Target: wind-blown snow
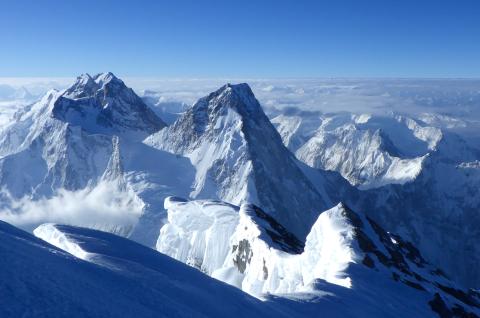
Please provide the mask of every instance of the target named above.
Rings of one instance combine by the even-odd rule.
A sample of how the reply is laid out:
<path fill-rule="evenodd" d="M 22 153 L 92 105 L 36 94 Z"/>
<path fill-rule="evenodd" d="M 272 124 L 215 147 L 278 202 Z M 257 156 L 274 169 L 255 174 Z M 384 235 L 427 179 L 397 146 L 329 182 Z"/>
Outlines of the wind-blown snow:
<path fill-rule="evenodd" d="M 76 191 L 61 189 L 52 197 L 48 198 L 44 197 L 34 201 L 30 197 L 14 198 L 9 193 L 4 193 L 4 201 L 0 210 L 0 219 L 23 228 L 32 229 L 39 224 L 47 222 L 70 224 L 74 224 L 78 226 L 86 226 L 106 230 L 124 235 L 128 235 L 137 223 L 143 212 L 144 204 L 131 189 L 121 189 L 116 182 L 110 182 L 104 181 L 92 188 L 86 188 Z"/>

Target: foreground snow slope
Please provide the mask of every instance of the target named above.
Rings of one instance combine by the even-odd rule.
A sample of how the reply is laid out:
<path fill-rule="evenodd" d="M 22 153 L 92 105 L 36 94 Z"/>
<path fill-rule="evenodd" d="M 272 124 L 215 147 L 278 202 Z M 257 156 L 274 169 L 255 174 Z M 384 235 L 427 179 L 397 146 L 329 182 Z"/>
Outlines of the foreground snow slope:
<path fill-rule="evenodd" d="M 267 293 L 295 298 L 301 295 L 321 293 L 336 288 L 341 295 L 349 293 L 352 301 L 364 298 L 371 310 L 383 302 L 396 303 L 400 302 L 411 310 L 413 316 L 430 316 L 439 309 L 433 305 L 437 302 L 444 304 L 448 311 L 480 312 L 479 293 L 463 291 L 445 277 L 443 273 L 425 261 L 418 250 L 410 243 L 397 236 L 386 232 L 368 217 L 354 212 L 342 204 L 320 214 L 307 237 L 305 246 L 282 226 L 256 206 L 247 203 L 239 207 L 216 201 L 188 201 L 177 198 L 168 198 L 165 203 L 169 216 L 169 222 L 162 229 L 157 245 L 158 250 L 195 267 L 209 275 L 233 285 L 253 295 L 263 298 Z M 406 316 L 401 305 L 385 310 L 390 315 Z M 379 291 L 378 299 L 367 299 L 373 290 Z"/>
<path fill-rule="evenodd" d="M 234 315 L 241 317 L 286 317 L 268 303 L 262 302 L 232 287 L 210 278 L 192 268 L 159 253 L 133 242 L 107 233 L 74 227 L 59 227 L 58 231 L 51 233 L 50 238 L 55 237 L 60 239 L 52 243 L 64 242 L 61 246 L 75 255 L 86 258 L 88 262 L 78 258 L 4 222 L 0 222 L 0 279 L 1 283 L 0 296 L 2 303 L 0 310 L 0 317 L 192 317 L 226 317 Z M 45 226 L 40 233 L 47 236 L 50 230 L 55 231 L 54 226 Z M 65 248 L 66 244 L 70 246 L 75 248 Z"/>
<path fill-rule="evenodd" d="M 242 317 L 247 315 L 269 317 L 317 317 L 319 313 L 331 317 L 437 317 L 446 312 L 452 316 L 470 313 L 471 317 L 475 317 L 475 306 L 466 306 L 447 293 L 441 292 L 433 296 L 429 280 L 422 281 L 419 286 L 406 280 L 406 276 L 399 272 L 393 279 L 388 274 L 396 272 L 385 272 L 379 263 L 373 261 L 376 268 L 372 271 L 363 265 L 353 265 L 348 270 L 348 274 L 354 284 L 349 288 L 329 283 L 325 280 L 315 279 L 307 287 L 308 291 L 264 296 L 264 302 L 256 301 L 238 291 L 233 295 L 227 286 L 211 280 L 193 269 L 183 271 L 183 265 L 153 251 L 113 235 L 92 230 L 60 225 L 44 224 L 34 232 L 39 236 L 54 244 L 110 271 L 123 273 L 133 279 L 140 279 L 141 290 L 144 286 L 152 286 L 152 297 L 157 297 L 157 275 L 165 274 L 158 288 L 162 288 L 163 293 L 172 296 L 167 303 L 162 301 L 162 310 L 157 311 L 157 315 L 164 313 L 169 304 L 180 306 L 183 314 L 189 315 L 185 308 L 193 305 L 207 307 L 200 309 L 193 307 L 195 317 L 207 312 L 210 317 L 215 317 L 219 314 L 225 314 L 229 316 Z M 347 219 L 337 214 L 342 209 L 333 209 L 328 213 L 328 220 L 340 224 Z M 478 296 L 462 294 L 462 291 L 451 289 L 459 298 L 463 295 L 473 302 L 477 301 Z M 230 296 L 238 297 L 235 308 L 231 308 Z M 177 293 L 178 288 L 188 288 L 188 294 Z M 171 280 L 175 281 L 175 286 L 164 288 Z M 182 297 L 181 306 L 175 301 L 177 296 Z M 346 226 L 342 225 L 336 229 L 340 234 Z M 195 292 L 202 290 L 201 294 L 192 298 Z M 148 306 L 149 297 L 145 297 L 144 304 Z M 394 269 L 397 265 L 393 262 L 389 264 Z M 359 229 L 358 235 L 366 234 Z M 374 250 L 380 256 L 382 251 Z M 414 255 L 406 255 L 414 260 Z M 173 316 L 169 311 L 165 316 Z M 329 223 L 322 222 L 327 228 Z M 135 297 L 144 297 L 141 293 Z M 436 278 L 442 283 L 441 277 Z M 397 255 L 397 262 L 401 262 Z M 259 252 L 255 249 L 253 253 Z"/>

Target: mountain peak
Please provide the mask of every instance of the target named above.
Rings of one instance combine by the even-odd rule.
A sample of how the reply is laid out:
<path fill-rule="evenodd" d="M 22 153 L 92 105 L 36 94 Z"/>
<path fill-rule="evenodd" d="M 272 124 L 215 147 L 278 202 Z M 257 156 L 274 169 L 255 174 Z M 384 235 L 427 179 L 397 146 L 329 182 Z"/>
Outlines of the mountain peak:
<path fill-rule="evenodd" d="M 210 103 L 212 100 L 214 105 L 215 104 L 220 108 L 229 107 L 234 109 L 238 113 L 243 116 L 249 116 L 255 113 L 263 112 L 259 103 L 251 89 L 247 83 L 234 84 L 228 83 L 209 95 L 205 100 Z"/>
<path fill-rule="evenodd" d="M 68 88 L 65 92 L 64 95 L 70 98 L 82 98 L 94 94 L 98 87 L 97 83 L 94 80 L 88 73 L 83 73 L 77 77 L 73 85 Z"/>
<path fill-rule="evenodd" d="M 105 73 L 100 73 L 96 74 L 93 78 L 96 83 L 101 87 L 109 83 L 114 83 L 122 85 L 125 85 L 123 81 L 115 76 L 112 72 L 103 72 Z"/>
<path fill-rule="evenodd" d="M 97 91 L 106 87 L 107 86 L 115 86 L 119 89 L 128 89 L 122 80 L 118 78 L 111 72 L 106 72 L 102 73 L 99 73 L 92 77 L 90 74 L 86 73 L 79 75 L 73 85 L 68 88 L 65 92 L 64 96 L 71 98 L 82 98 L 94 95 Z"/>
<path fill-rule="evenodd" d="M 293 156 L 284 146 L 280 136 L 264 113 L 260 104 L 247 84 L 226 84 L 216 91 L 201 99 L 181 116 L 171 126 L 148 138 L 145 142 L 151 146 L 177 154 L 190 156 L 193 165 L 197 167 L 196 186 L 191 197 L 204 196 L 204 192 L 210 191 L 209 182 L 213 183 L 217 189 L 215 195 L 224 201 L 239 204 L 246 202 L 253 203 L 278 220 L 280 224 L 297 237 L 303 239 L 318 214 L 319 209 L 330 207 L 331 201 L 327 195 L 321 195 L 299 167 Z M 296 180 L 296 187 L 288 188 L 289 180 Z M 329 180 L 324 183 L 318 182 L 319 187 L 328 186 Z M 231 170 L 231 174 L 224 173 Z"/>
<path fill-rule="evenodd" d="M 80 127 L 92 133 L 121 134 L 126 133 L 130 136 L 142 139 L 148 135 L 157 131 L 166 126 L 132 89 L 127 87 L 123 81 L 110 72 L 97 74 L 93 77 L 86 73 L 78 76 L 74 84 L 63 93 L 55 102 L 53 109 L 53 117 Z"/>
<path fill-rule="evenodd" d="M 236 84 L 228 83 L 223 86 L 224 89 L 230 89 L 240 94 L 248 94 L 253 96 L 254 95 L 250 87 L 247 83 L 242 83 Z"/>
<path fill-rule="evenodd" d="M 93 79 L 90 74 L 86 73 L 83 73 L 78 76 L 77 77 L 76 82 L 81 83 L 86 83 L 93 80 Z"/>

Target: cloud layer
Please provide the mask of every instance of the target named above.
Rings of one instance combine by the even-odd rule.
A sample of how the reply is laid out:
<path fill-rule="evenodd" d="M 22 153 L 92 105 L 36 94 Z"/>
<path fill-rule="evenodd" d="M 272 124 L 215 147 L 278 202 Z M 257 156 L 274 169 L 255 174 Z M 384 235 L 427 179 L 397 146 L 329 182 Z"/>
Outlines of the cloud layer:
<path fill-rule="evenodd" d="M 267 110 L 275 109 L 296 108 L 305 111 L 335 112 L 344 111 L 359 113 L 383 113 L 391 111 L 414 114 L 429 112 L 480 119 L 480 80 L 442 79 L 306 79 L 213 79 L 206 80 L 196 79 L 177 80 L 142 79 L 126 79 L 126 83 L 141 93 L 147 90 L 153 91 L 166 101 L 174 101 L 192 104 L 199 98 L 217 89 L 227 82 L 237 83 L 242 82 L 248 82 L 258 99 Z"/>
<path fill-rule="evenodd" d="M 175 102 L 191 104 L 200 98 L 217 89 L 228 82 L 233 83 L 245 82 L 249 83 L 260 102 L 268 110 L 273 108 L 282 109 L 286 107 L 295 107 L 305 111 L 337 112 L 342 111 L 375 113 L 393 111 L 408 113 L 432 112 L 466 117 L 480 119 L 480 79 L 316 79 L 263 79 L 229 78 L 207 79 L 178 79 L 132 78 L 124 78 L 127 85 L 135 89 L 140 95 L 155 94 L 165 102 Z M 25 88 L 34 95 L 39 95 L 52 88 L 63 89 L 73 82 L 74 78 L 0 78 L 0 84 L 11 93 L 10 89 L 6 85 L 16 89 Z"/>

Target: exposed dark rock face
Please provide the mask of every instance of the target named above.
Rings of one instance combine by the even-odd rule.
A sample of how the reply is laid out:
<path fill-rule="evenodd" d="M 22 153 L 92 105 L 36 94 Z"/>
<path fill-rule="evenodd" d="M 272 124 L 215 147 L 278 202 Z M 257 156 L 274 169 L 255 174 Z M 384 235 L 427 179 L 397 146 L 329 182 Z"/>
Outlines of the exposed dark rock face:
<path fill-rule="evenodd" d="M 266 266 L 265 259 L 263 259 L 263 278 L 265 281 L 268 277 L 268 268 Z"/>
<path fill-rule="evenodd" d="M 274 243 L 278 244 L 278 247 L 282 250 L 289 253 L 295 254 L 299 254 L 303 252 L 304 247 L 304 243 L 298 239 L 295 235 L 290 232 L 272 217 L 256 206 L 252 205 L 256 216 L 267 222 L 270 228 L 266 227 L 265 229 L 268 234 Z"/>
<path fill-rule="evenodd" d="M 438 314 L 440 318 L 450 318 L 454 316 L 438 293 L 436 293 L 433 298 L 429 303 L 429 304 L 433 311 L 437 313 Z"/>
<path fill-rule="evenodd" d="M 373 260 L 369 255 L 365 255 L 364 260 L 363 258 L 362 264 L 363 264 L 368 267 L 371 268 L 375 268 L 375 264 Z"/>
<path fill-rule="evenodd" d="M 450 309 L 440 295 L 436 292 L 433 299 L 429 303 L 429 304 L 433 311 L 437 313 L 440 318 L 474 318 L 479 316 L 474 313 L 466 311 L 463 307 L 457 304 Z"/>
<path fill-rule="evenodd" d="M 240 273 L 244 273 L 247 267 L 247 264 L 249 264 L 253 255 L 249 241 L 245 239 L 242 239 L 238 244 L 233 246 L 233 252 L 236 252 L 235 257 L 233 261 L 235 266 L 236 266 Z"/>
<path fill-rule="evenodd" d="M 437 287 L 438 287 L 445 292 L 458 299 L 466 304 L 480 308 L 480 303 L 477 298 L 475 300 L 475 295 L 472 293 L 467 293 L 459 289 L 454 288 L 442 285 L 443 284 L 437 283 Z"/>

